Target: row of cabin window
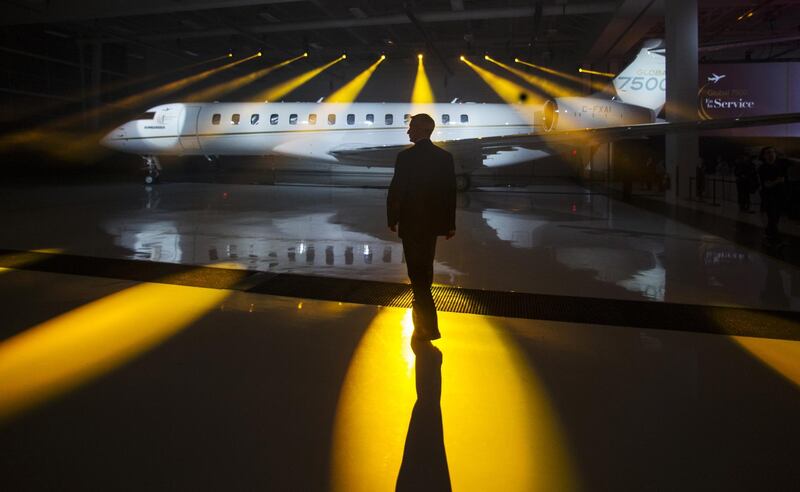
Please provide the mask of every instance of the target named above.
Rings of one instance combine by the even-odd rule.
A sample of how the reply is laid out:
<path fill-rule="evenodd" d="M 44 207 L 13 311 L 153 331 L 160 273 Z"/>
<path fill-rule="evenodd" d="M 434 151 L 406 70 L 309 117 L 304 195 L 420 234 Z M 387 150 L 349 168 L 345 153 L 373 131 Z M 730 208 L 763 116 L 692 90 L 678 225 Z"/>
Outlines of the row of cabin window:
<path fill-rule="evenodd" d="M 212 125 L 219 125 L 221 120 L 221 113 L 216 113 L 212 115 Z M 251 125 L 259 125 L 260 114 L 251 114 L 250 119 Z M 298 114 L 289 114 L 289 125 L 295 125 L 298 123 Z M 317 115 L 312 113 L 308 115 L 308 125 L 315 125 L 317 121 Z M 239 113 L 231 115 L 231 124 L 238 125 L 241 119 Z M 279 121 L 279 115 L 272 113 L 269 120 L 271 125 L 277 125 Z M 392 125 L 394 120 L 394 115 L 390 114 L 386 114 L 384 120 L 386 125 Z M 327 121 L 329 125 L 336 125 L 336 114 L 328 114 Z M 347 114 L 346 119 L 348 125 L 355 125 L 355 114 Z M 450 123 L 450 114 L 441 114 L 441 120 L 442 124 L 446 124 Z M 467 114 L 460 114 L 460 121 L 463 125 L 469 122 L 469 118 Z M 374 123 L 374 114 L 367 114 L 365 121 L 370 124 Z M 411 118 L 411 114 L 404 114 L 404 124 L 408 124 Z"/>

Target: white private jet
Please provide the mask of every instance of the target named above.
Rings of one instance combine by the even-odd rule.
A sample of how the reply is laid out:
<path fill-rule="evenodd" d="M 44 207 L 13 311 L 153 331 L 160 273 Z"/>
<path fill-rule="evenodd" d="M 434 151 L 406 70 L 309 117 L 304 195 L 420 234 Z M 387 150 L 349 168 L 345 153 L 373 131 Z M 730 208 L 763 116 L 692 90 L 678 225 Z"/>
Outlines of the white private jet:
<path fill-rule="evenodd" d="M 718 75 L 714 73 L 712 73 L 712 75 L 707 78 L 708 81 L 714 83 L 714 84 L 718 83 L 721 79 L 726 77 L 726 75 Z"/>
<path fill-rule="evenodd" d="M 429 113 L 438 124 L 431 140 L 455 154 L 458 189 L 469 188 L 469 173 L 482 166 L 494 167 L 512 165 L 587 146 L 591 146 L 617 139 L 643 136 L 688 128 L 697 129 L 765 124 L 748 118 L 685 123 L 656 123 L 656 116 L 664 105 L 666 84 L 664 51 L 661 40 L 649 40 L 642 48 L 633 62 L 613 80 L 616 96 L 560 97 L 548 101 L 542 106 L 527 104 L 436 103 L 430 104 L 396 103 L 176 103 L 159 105 L 108 133 L 100 142 L 111 149 L 142 155 L 147 167 L 146 183 L 156 182 L 161 170 L 159 156 L 171 155 L 242 156 L 278 155 L 314 162 L 373 167 L 392 167 L 398 152 L 409 145 L 406 130 L 410 115 L 421 112 Z"/>

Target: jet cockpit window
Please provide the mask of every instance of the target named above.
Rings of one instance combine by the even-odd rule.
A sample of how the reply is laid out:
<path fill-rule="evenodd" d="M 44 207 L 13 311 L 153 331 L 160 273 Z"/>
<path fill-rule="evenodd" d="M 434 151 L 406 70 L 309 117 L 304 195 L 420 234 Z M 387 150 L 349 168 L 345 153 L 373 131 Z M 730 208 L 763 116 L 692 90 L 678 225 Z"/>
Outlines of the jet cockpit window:
<path fill-rule="evenodd" d="M 373 124 L 374 122 L 374 114 L 367 114 L 366 116 L 366 120 L 365 120 L 367 124 Z"/>
<path fill-rule="evenodd" d="M 308 119 L 308 123 L 311 125 L 315 125 L 317 121 L 317 115 L 312 113 L 313 114 L 309 114 Z"/>
<path fill-rule="evenodd" d="M 449 124 L 450 120 L 450 118 L 449 114 L 442 114 L 441 119 L 443 125 Z"/>
<path fill-rule="evenodd" d="M 250 118 L 250 121 L 251 125 L 258 125 L 260 117 L 260 115 L 258 114 L 252 114 Z"/>
<path fill-rule="evenodd" d="M 336 121 L 336 115 L 334 114 L 329 114 L 327 118 L 328 124 L 331 125 L 335 125 Z"/>
<path fill-rule="evenodd" d="M 240 121 L 240 114 L 233 114 L 231 118 L 231 124 L 234 125 L 238 125 Z"/>
<path fill-rule="evenodd" d="M 393 115 L 391 114 L 386 114 L 385 117 L 385 125 L 392 125 L 393 123 Z"/>
<path fill-rule="evenodd" d="M 411 117 L 411 115 L 409 114 L 404 114 L 404 124 L 409 124 Z"/>
<path fill-rule="evenodd" d="M 212 125 L 219 125 L 221 120 L 221 115 L 220 113 L 216 113 L 212 115 L 212 121 L 211 119 Z"/>
<path fill-rule="evenodd" d="M 292 125 L 296 125 L 297 123 L 298 115 L 296 114 L 290 114 L 289 119 L 289 124 Z"/>
<path fill-rule="evenodd" d="M 463 124 L 469 123 L 469 118 L 467 114 L 462 114 L 461 113 L 460 118 L 461 123 L 465 123 Z"/>
<path fill-rule="evenodd" d="M 155 112 L 145 112 L 133 119 L 138 120 L 151 120 L 155 118 Z"/>
<path fill-rule="evenodd" d="M 347 124 L 349 125 L 353 125 L 355 122 L 355 115 L 353 114 L 347 114 Z"/>
<path fill-rule="evenodd" d="M 270 115 L 270 124 L 273 125 L 277 125 L 279 120 L 279 115 L 274 113 Z"/>

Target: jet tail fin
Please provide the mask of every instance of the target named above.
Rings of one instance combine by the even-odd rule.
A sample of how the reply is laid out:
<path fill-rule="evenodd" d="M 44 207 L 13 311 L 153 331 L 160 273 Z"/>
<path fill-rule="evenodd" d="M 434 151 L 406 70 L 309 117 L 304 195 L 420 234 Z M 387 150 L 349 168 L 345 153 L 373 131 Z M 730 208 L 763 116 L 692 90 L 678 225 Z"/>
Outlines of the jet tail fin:
<path fill-rule="evenodd" d="M 666 79 L 665 52 L 663 40 L 659 39 L 652 39 L 645 42 L 634 60 L 612 81 L 618 98 L 625 103 L 649 108 L 657 115 L 664 106 L 666 98 Z"/>

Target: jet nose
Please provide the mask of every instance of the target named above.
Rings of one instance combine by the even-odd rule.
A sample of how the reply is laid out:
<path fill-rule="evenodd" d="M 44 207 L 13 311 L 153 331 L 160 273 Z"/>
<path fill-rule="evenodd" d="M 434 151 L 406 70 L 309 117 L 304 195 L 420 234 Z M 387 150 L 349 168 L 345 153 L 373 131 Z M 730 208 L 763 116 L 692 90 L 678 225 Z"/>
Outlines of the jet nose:
<path fill-rule="evenodd" d="M 122 150 L 125 145 L 125 126 L 121 126 L 113 130 L 108 133 L 100 140 L 100 144 L 105 147 L 116 150 Z"/>

